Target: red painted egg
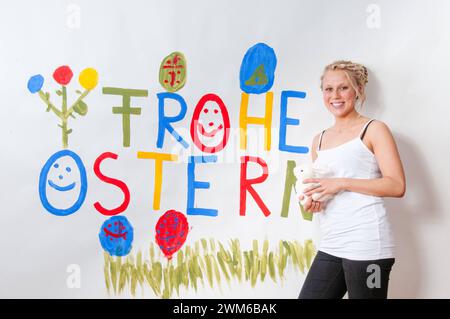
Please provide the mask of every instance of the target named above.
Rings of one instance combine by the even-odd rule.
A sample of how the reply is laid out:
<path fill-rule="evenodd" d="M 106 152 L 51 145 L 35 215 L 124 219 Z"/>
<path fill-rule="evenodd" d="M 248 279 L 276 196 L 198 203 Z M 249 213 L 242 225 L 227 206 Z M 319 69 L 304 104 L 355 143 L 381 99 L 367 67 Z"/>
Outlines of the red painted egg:
<path fill-rule="evenodd" d="M 169 210 L 160 217 L 157 223 L 155 228 L 156 232 L 155 238 L 157 243 L 164 254 L 168 259 L 171 259 L 173 254 L 177 252 L 182 246 L 186 240 L 188 232 L 188 224 L 186 216 L 180 212 L 173 210 Z"/>

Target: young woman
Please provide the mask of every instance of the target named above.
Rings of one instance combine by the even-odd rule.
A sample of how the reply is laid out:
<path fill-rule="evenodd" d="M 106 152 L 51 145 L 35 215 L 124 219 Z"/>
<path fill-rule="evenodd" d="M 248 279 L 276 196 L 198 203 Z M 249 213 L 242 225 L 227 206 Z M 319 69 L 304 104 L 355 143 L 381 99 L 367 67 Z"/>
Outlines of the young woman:
<path fill-rule="evenodd" d="M 335 178 L 306 179 L 303 183 L 318 183 L 317 187 L 305 193 L 308 198 L 304 208 L 308 211 L 314 212 L 319 220 L 321 232 L 321 239 L 318 251 L 301 290 L 299 298 L 341 298 L 348 292 L 348 298 L 387 298 L 389 275 L 394 262 L 394 242 L 382 197 L 403 197 L 406 187 L 404 172 L 395 141 L 387 125 L 383 122 L 362 116 L 356 109 L 357 104 L 362 105 L 365 99 L 365 86 L 368 80 L 368 73 L 365 66 L 349 61 L 337 61 L 325 67 L 321 80 L 321 87 L 325 106 L 334 117 L 334 125 L 314 137 L 312 145 L 312 161 L 329 165 L 335 174 Z M 310 196 L 314 193 L 334 195 L 332 199 L 326 203 L 311 200 Z"/>

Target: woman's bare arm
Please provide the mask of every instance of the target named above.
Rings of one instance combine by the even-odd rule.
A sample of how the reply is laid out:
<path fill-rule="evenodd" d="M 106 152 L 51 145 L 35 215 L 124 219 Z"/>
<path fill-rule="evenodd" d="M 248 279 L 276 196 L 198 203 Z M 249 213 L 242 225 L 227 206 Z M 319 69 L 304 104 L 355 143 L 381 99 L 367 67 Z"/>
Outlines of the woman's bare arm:
<path fill-rule="evenodd" d="M 357 179 L 341 178 L 342 190 L 345 190 L 370 195 L 382 197 L 403 197 L 405 193 L 406 187 L 405 175 L 399 153 L 393 136 L 387 125 L 382 122 L 374 121 L 366 131 L 367 139 L 373 147 L 373 151 L 381 171 L 382 178 L 372 179 Z"/>

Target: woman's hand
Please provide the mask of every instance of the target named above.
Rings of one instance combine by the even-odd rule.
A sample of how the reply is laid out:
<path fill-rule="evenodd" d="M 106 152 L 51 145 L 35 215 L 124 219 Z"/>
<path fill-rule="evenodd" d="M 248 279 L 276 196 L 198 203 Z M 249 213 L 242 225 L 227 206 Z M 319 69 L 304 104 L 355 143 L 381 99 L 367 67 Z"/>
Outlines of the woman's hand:
<path fill-rule="evenodd" d="M 312 200 L 312 199 L 310 196 L 306 201 L 304 205 L 303 204 L 303 208 L 306 212 L 310 212 L 313 213 L 320 212 L 323 208 L 324 206 L 322 202 Z M 300 201 L 303 200 L 304 196 L 302 195 L 299 196 Z"/>
<path fill-rule="evenodd" d="M 304 184 L 309 183 L 315 183 L 318 185 L 315 187 L 307 190 L 304 194 L 309 197 L 316 193 L 320 193 L 320 197 L 327 195 L 333 196 L 339 192 L 344 190 L 343 179 L 339 178 L 310 178 L 303 181 Z"/>

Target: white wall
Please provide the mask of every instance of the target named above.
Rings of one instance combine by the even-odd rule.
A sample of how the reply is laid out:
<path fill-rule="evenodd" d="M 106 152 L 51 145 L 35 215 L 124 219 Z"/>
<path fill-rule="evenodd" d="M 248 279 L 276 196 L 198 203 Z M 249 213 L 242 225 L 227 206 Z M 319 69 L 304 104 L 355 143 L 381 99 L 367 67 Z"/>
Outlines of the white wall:
<path fill-rule="evenodd" d="M 203 94 L 210 92 L 220 95 L 230 111 L 231 126 L 237 128 L 241 93 L 239 86 L 239 68 L 246 49 L 261 41 L 274 48 L 278 59 L 275 82 L 271 90 L 274 94 L 272 150 L 261 155 L 269 163 L 269 179 L 257 188 L 273 214 L 266 219 L 249 196 L 246 217 L 239 216 L 239 162 L 216 164 L 198 172 L 198 179 L 211 182 L 211 190 L 196 192 L 199 206 L 219 208 L 219 217 L 189 216 L 191 230 L 187 243 L 203 238 L 213 237 L 225 242 L 230 238 L 238 238 L 249 245 L 252 239 L 318 239 L 317 226 L 300 220 L 294 202 L 287 218 L 280 218 L 286 160 L 309 157 L 278 151 L 279 105 L 281 90 L 307 91 L 307 99 L 290 108 L 289 116 L 301 118 L 301 126 L 290 128 L 288 139 L 291 144 L 308 145 L 317 132 L 331 125 L 333 120 L 321 102 L 319 78 L 325 64 L 342 58 L 364 63 L 370 70 L 367 102 L 363 114 L 386 122 L 394 133 L 406 171 L 407 191 L 405 198 L 386 200 L 396 235 L 398 256 L 391 278 L 390 298 L 450 298 L 448 273 L 450 258 L 448 251 L 450 220 L 447 214 L 450 203 L 447 192 L 450 187 L 447 158 L 450 154 L 447 100 L 450 43 L 448 14 L 450 10 L 448 1 L 246 1 L 44 1 L 4 2 L 0 3 L 0 79 L 3 115 L 0 128 L 2 155 L 1 201 L 3 206 L 0 216 L 2 247 L 0 267 L 0 297 L 107 297 L 103 279 L 103 254 L 97 235 L 104 218 L 91 205 L 100 199 L 112 207 L 120 201 L 112 188 L 108 188 L 95 177 L 92 168 L 95 158 L 104 151 L 119 153 L 119 161 L 108 166 L 116 177 L 126 180 L 132 192 L 132 199 L 126 215 L 135 227 L 134 248 L 145 248 L 154 238 L 154 225 L 163 212 L 169 209 L 186 210 L 186 163 L 165 166 L 161 210 L 152 212 L 153 164 L 136 158 L 136 151 L 156 151 L 157 123 L 157 93 L 163 91 L 158 82 L 158 70 L 162 58 L 173 51 L 184 52 L 188 65 L 188 84 L 179 92 L 188 104 L 187 116 L 176 126 L 186 134 L 194 106 Z M 70 148 L 82 157 L 88 171 L 89 189 L 85 203 L 78 213 L 62 218 L 47 213 L 39 201 L 38 184 L 40 170 L 49 156 L 61 148 L 61 138 L 54 114 L 46 113 L 44 103 L 25 89 L 28 78 L 37 72 L 45 76 L 47 91 L 56 89 L 51 80 L 53 69 L 64 64 L 70 65 L 76 75 L 85 67 L 95 67 L 100 75 L 99 85 L 86 99 L 90 107 L 88 116 L 70 122 L 74 130 L 70 137 Z M 196 293 L 184 291 L 182 297 L 295 298 L 305 277 L 291 270 L 283 284 L 274 284 L 268 281 L 253 288 L 247 283 L 223 286 L 222 291 L 205 288 Z M 122 148 L 120 119 L 110 108 L 120 104 L 120 98 L 101 94 L 101 88 L 107 86 L 149 90 L 148 98 L 135 98 L 131 104 L 143 107 L 141 116 L 131 117 L 132 143 L 131 148 Z M 81 265 L 82 285 L 80 289 L 68 289 L 66 267 L 71 264 Z M 175 144 L 167 135 L 164 151 L 170 151 Z M 263 97 L 254 97 L 250 103 L 263 103 Z M 237 150 L 236 138 L 226 147 Z M 76 25 L 78 11 L 80 25 Z"/>

